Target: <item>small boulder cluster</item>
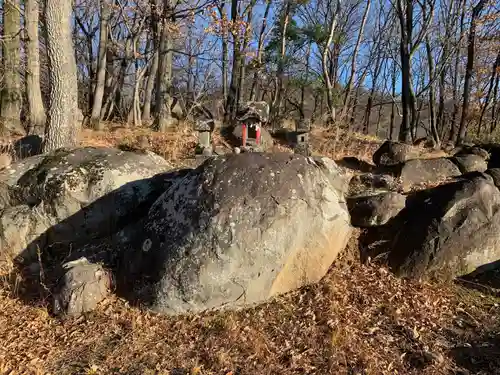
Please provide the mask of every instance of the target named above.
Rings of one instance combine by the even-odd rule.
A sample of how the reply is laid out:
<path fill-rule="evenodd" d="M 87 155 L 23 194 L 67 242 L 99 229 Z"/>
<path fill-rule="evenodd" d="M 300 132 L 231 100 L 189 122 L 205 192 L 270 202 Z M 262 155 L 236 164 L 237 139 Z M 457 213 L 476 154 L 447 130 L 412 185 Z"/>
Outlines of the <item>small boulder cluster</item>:
<path fill-rule="evenodd" d="M 369 172 L 365 171 L 357 174 L 350 180 L 348 203 L 352 225 L 366 229 L 392 226 L 392 236 L 387 246 L 388 264 L 397 275 L 420 279 L 449 280 L 493 267 L 500 258 L 500 194 L 498 158 L 500 147 L 493 145 L 468 145 L 453 150 L 450 157 L 420 158 L 416 148 L 397 142 L 387 141 L 373 155 L 374 165 Z"/>

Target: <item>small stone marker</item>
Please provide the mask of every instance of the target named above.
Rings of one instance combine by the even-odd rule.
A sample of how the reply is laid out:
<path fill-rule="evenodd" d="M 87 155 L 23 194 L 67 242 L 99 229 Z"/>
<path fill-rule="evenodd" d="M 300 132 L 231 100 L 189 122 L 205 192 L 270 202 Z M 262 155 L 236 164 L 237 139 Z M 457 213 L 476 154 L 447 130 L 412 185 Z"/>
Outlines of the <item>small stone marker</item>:
<path fill-rule="evenodd" d="M 295 139 L 295 143 L 294 152 L 301 155 L 308 156 L 310 155 L 309 144 L 309 134 L 311 126 L 310 120 L 302 119 L 296 123 Z"/>
<path fill-rule="evenodd" d="M 211 133 L 214 127 L 213 120 L 209 119 L 210 120 L 197 120 L 194 126 L 194 130 L 198 131 L 198 143 L 195 151 L 196 155 L 211 156 L 212 154 Z"/>

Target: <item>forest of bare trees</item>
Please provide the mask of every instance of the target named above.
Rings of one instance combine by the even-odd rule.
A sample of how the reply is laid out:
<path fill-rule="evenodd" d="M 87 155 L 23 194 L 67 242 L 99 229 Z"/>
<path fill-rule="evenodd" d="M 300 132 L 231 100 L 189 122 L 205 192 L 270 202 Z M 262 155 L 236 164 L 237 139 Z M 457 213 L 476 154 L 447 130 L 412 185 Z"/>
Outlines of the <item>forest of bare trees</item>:
<path fill-rule="evenodd" d="M 314 122 L 408 142 L 427 135 L 438 145 L 445 142 L 461 143 L 468 138 L 495 138 L 500 115 L 500 3 L 495 0 L 139 0 L 51 0 L 2 0 L 2 52 L 0 116 L 3 134 L 45 134 L 45 150 L 73 144 L 81 123 L 80 112 L 86 118 L 82 125 L 101 130 L 105 122 L 117 122 L 131 126 L 149 126 L 158 132 L 174 128 L 179 116 L 171 110 L 174 99 L 180 103 L 188 119 L 195 105 L 204 105 L 226 123 L 231 123 L 240 102 L 265 99 L 270 105 L 272 126 L 285 118 L 310 119 Z"/>

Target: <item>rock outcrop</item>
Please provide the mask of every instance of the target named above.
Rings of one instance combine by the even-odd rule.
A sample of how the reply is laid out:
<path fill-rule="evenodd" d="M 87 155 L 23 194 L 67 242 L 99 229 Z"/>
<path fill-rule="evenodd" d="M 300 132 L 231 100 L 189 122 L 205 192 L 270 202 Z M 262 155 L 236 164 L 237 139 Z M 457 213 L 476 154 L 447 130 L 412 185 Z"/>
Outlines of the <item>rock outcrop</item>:
<path fill-rule="evenodd" d="M 349 216 L 343 196 L 347 186 L 346 179 L 331 159 L 314 159 L 286 153 L 265 154 L 257 153 L 244 153 L 209 159 L 202 165 L 181 178 L 152 205 L 140 228 L 132 228 L 138 236 L 124 230 L 120 238 L 135 238 L 134 244 L 126 246 L 122 271 L 131 284 L 138 286 L 137 295 L 148 302 L 155 310 L 170 314 L 194 312 L 215 308 L 235 308 L 259 303 L 271 297 L 320 280 L 345 246 L 350 234 Z"/>
<path fill-rule="evenodd" d="M 451 160 L 460 168 L 461 173 L 478 172 L 485 172 L 488 168 L 488 164 L 486 159 L 481 156 L 474 154 L 462 154 L 456 155 Z"/>
<path fill-rule="evenodd" d="M 3 209 L 0 215 L 0 255 L 13 257 L 20 256 L 27 260 L 35 256 L 37 251 L 45 249 L 55 244 L 62 246 L 69 244 L 75 245 L 116 232 L 124 222 L 138 210 L 143 209 L 144 203 L 155 199 L 164 190 L 163 181 L 151 177 L 168 169 L 169 165 L 164 159 L 152 153 L 140 153 L 124 152 L 116 149 L 87 147 L 74 149 L 61 149 L 48 154 L 31 157 L 0 171 L 0 187 Z"/>
<path fill-rule="evenodd" d="M 410 201 L 407 208 L 400 213 L 404 223 L 394 242 L 389 258 L 389 265 L 397 275 L 414 278 L 448 280 L 471 273 L 478 268 L 500 259 L 500 192 L 489 176 L 484 175 L 439 186 L 435 188 L 417 193 Z"/>
<path fill-rule="evenodd" d="M 399 177 L 401 182 L 402 190 L 407 191 L 416 186 L 429 184 L 432 185 L 443 182 L 448 178 L 461 176 L 461 172 L 457 165 L 447 158 L 435 158 L 433 159 L 415 159 L 407 161 L 402 165 Z"/>
<path fill-rule="evenodd" d="M 388 223 L 392 218 L 396 217 L 405 206 L 406 200 L 406 196 L 395 192 L 386 192 L 372 195 L 352 197 L 347 200 L 352 225 L 358 227 L 371 227 L 384 225 Z"/>
<path fill-rule="evenodd" d="M 399 164 L 418 157 L 418 154 L 415 150 L 413 146 L 406 144 L 398 142 L 386 140 L 373 155 L 373 161 L 376 166 L 391 166 Z"/>

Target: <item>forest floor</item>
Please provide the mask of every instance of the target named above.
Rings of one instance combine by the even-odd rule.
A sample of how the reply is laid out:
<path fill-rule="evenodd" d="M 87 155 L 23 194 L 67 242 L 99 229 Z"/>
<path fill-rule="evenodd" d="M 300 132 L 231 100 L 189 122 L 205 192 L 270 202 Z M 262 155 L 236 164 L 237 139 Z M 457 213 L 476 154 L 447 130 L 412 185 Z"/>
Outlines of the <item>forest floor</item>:
<path fill-rule="evenodd" d="M 474 283 L 443 285 L 412 282 L 396 278 L 383 266 L 375 262 L 360 262 L 360 253 L 365 232 L 356 229 L 347 248 L 319 283 L 276 298 L 260 306 L 233 312 L 224 311 L 177 317 L 166 317 L 130 305 L 125 301 L 113 297 L 103 302 L 96 311 L 75 319 L 58 319 L 49 315 L 45 301 L 26 303 L 20 297 L 21 284 L 13 284 L 0 276 L 0 340 L 0 374 L 177 374 L 202 375 L 325 374 L 500 374 L 500 299 L 498 293 Z M 141 134 L 149 137 L 152 150 L 178 165 L 187 164 L 197 139 L 191 131 L 160 135 L 140 130 L 121 129 L 105 132 L 82 131 L 81 144 L 106 146 L 135 145 Z M 332 133 L 318 130 L 311 135 L 315 152 L 337 159 L 342 156 L 356 156 L 368 162 L 380 141 L 366 137 Z M 286 150 L 286 146 L 276 146 L 281 150 Z"/>

